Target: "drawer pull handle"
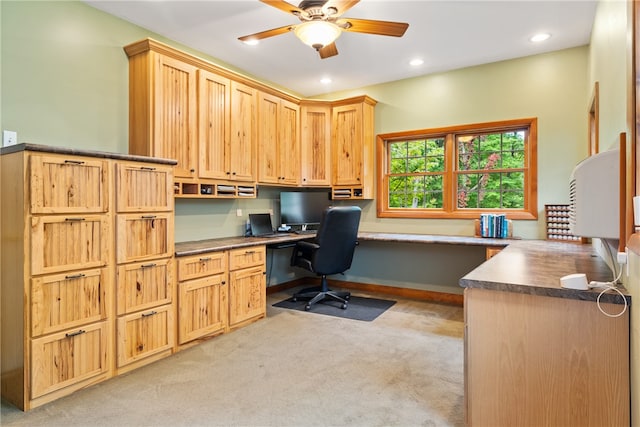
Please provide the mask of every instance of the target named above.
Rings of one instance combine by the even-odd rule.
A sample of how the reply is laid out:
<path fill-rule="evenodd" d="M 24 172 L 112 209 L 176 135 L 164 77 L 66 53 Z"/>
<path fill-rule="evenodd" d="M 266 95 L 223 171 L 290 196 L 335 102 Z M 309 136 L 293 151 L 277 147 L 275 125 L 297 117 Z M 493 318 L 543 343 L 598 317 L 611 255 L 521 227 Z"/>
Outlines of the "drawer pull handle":
<path fill-rule="evenodd" d="M 141 219 L 156 219 L 157 216 L 155 215 L 146 215 L 141 216 Z"/>
<path fill-rule="evenodd" d="M 141 170 L 151 171 L 155 171 L 157 169 L 154 167 L 140 167 Z"/>
<path fill-rule="evenodd" d="M 142 313 L 141 317 L 143 318 L 152 316 L 157 314 L 157 311 L 152 311 L 148 313 Z"/>
<path fill-rule="evenodd" d="M 154 267 L 158 264 L 154 263 L 148 263 L 150 264 L 145 264 L 141 265 L 141 269 Z"/>
<path fill-rule="evenodd" d="M 200 258 L 199 261 L 202 262 L 209 261 L 213 258 L 211 257 L 202 257 L 204 258 Z"/>
<path fill-rule="evenodd" d="M 74 222 L 78 222 L 83 221 L 86 219 L 84 218 L 65 218 L 65 221 Z"/>
<path fill-rule="evenodd" d="M 85 277 L 85 274 L 81 273 L 73 275 L 67 275 L 66 274 L 65 279 L 75 279 Z"/>
<path fill-rule="evenodd" d="M 79 330 L 76 332 L 70 333 L 66 333 L 65 336 L 66 337 L 68 338 L 80 335 L 86 333 L 86 331 L 84 330 Z"/>
<path fill-rule="evenodd" d="M 253 254 L 257 251 L 252 250 L 249 250 L 245 251 L 245 254 L 250 255 L 248 254 Z"/>
<path fill-rule="evenodd" d="M 84 161 L 70 160 L 65 160 L 64 162 L 65 164 L 69 164 L 80 165 L 85 163 Z"/>

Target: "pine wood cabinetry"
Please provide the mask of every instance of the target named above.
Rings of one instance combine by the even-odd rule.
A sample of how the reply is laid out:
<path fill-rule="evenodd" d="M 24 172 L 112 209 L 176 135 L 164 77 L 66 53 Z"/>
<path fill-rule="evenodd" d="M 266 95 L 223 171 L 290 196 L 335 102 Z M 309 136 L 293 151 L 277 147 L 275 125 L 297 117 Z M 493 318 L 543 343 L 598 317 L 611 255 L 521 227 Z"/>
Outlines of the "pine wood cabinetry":
<path fill-rule="evenodd" d="M 198 69 L 198 104 L 199 126 L 198 130 L 199 162 L 199 177 L 204 178 L 223 180 L 227 180 L 227 173 L 230 169 L 229 161 L 230 143 L 231 80 L 205 70 Z"/>
<path fill-rule="evenodd" d="M 116 220 L 117 237 L 116 241 L 117 287 L 117 366 L 121 372 L 148 363 L 171 353 L 174 345 L 173 298 L 173 259 L 174 247 L 173 200 L 170 183 L 171 169 L 167 167 L 122 163 L 117 165 L 116 198 L 117 213 Z"/>
<path fill-rule="evenodd" d="M 302 186 L 316 187 L 314 186 L 327 187 L 331 186 L 331 106 L 325 103 L 319 104 L 307 103 L 303 102 L 300 107 L 301 127 L 301 182 Z"/>
<path fill-rule="evenodd" d="M 174 170 L 175 177 L 194 179 L 197 175 L 197 143 L 196 80 L 196 67 L 192 65 L 152 50 L 148 50 L 129 57 L 130 94 L 129 151 L 133 154 L 173 159 L 178 162 Z"/>
<path fill-rule="evenodd" d="M 250 322 L 266 316 L 266 271 L 265 267 L 266 251 L 266 246 L 254 246 L 256 247 L 237 249 L 229 251 L 229 328 L 236 328 Z"/>
<path fill-rule="evenodd" d="M 181 345 L 196 339 L 221 333 L 227 330 L 228 324 L 228 257 L 227 252 L 214 252 L 200 255 L 181 258 L 177 259 L 178 269 L 178 344 Z"/>
<path fill-rule="evenodd" d="M 1 156 L 1 221 L 2 249 L 1 289 L 2 343 L 1 349 L 2 397 L 25 411 L 109 377 L 112 358 L 110 312 L 113 302 L 112 270 L 113 232 L 110 197 L 111 163 L 107 160 L 81 156 L 17 151 Z"/>
<path fill-rule="evenodd" d="M 300 157 L 299 106 L 273 95 L 260 92 L 258 108 L 258 139 L 259 143 L 258 152 L 259 159 L 258 166 L 258 182 L 266 184 L 273 184 L 289 186 L 297 186 L 300 181 Z"/>
<path fill-rule="evenodd" d="M 333 198 L 360 198 L 369 199 L 373 197 L 374 174 L 374 109 L 376 102 L 367 96 L 345 100 L 333 104 L 332 113 L 332 163 L 333 171 L 332 188 Z"/>
<path fill-rule="evenodd" d="M 228 156 L 228 169 L 226 173 L 229 180 L 237 181 L 256 182 L 256 159 L 257 153 L 256 148 L 257 128 L 256 124 L 257 90 L 247 85 L 232 80 L 231 85 L 231 129 L 230 146 Z"/>

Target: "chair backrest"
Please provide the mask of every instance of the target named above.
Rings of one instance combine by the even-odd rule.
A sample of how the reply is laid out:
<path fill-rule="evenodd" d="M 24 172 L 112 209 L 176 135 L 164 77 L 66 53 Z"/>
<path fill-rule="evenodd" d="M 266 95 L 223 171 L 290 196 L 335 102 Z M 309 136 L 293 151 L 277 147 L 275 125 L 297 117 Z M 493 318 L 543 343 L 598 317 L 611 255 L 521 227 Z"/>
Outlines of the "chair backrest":
<path fill-rule="evenodd" d="M 338 206 L 327 208 L 324 213 L 314 242 L 319 245 L 319 248 L 314 254 L 312 261 L 313 270 L 318 274 L 334 274 L 341 273 L 349 269 L 351 265 L 355 248 L 357 244 L 358 229 L 361 215 L 361 209 L 356 206 Z"/>

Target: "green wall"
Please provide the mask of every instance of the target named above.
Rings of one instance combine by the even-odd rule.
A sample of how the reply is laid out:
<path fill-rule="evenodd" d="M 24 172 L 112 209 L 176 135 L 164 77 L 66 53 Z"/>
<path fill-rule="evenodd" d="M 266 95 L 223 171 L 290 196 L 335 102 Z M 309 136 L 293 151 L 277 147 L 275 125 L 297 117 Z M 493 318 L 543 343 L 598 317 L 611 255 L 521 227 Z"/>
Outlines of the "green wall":
<path fill-rule="evenodd" d="M 18 131 L 18 141 L 120 152 L 126 152 L 128 144 L 128 64 L 122 46 L 146 37 L 153 37 L 228 68 L 232 67 L 77 1 L 55 2 L 5 1 L 0 2 L 2 25 L 2 128 Z M 376 111 L 376 133 L 526 117 L 538 117 L 539 221 L 515 221 L 515 234 L 525 238 L 544 238 L 544 203 L 567 203 L 568 179 L 573 166 L 586 155 L 586 105 L 590 94 L 588 88 L 588 47 L 581 47 L 562 51 L 388 83 L 325 97 L 336 98 L 365 93 L 379 101 Z M 176 201 L 176 242 L 242 234 L 247 213 L 272 209 L 277 219 L 278 190 L 261 187 L 258 200 Z M 439 258 L 428 255 L 429 250 L 415 252 L 409 266 L 425 265 L 425 270 L 397 280 L 396 285 L 435 290 L 448 286 L 451 292 L 461 292 L 456 280 L 482 260 L 475 253 Z M 415 233 L 473 235 L 473 220 L 376 219 L 374 200 L 353 202 L 364 209 L 361 230 Z M 386 274 L 384 253 L 362 245 L 358 262 L 346 279 L 366 282 Z M 273 255 L 273 284 L 290 279 L 285 250 Z M 452 271 L 450 278 L 430 273 L 444 269 Z M 461 267 L 460 257 L 473 260 Z M 242 210 L 242 216 L 236 216 L 237 208 Z"/>

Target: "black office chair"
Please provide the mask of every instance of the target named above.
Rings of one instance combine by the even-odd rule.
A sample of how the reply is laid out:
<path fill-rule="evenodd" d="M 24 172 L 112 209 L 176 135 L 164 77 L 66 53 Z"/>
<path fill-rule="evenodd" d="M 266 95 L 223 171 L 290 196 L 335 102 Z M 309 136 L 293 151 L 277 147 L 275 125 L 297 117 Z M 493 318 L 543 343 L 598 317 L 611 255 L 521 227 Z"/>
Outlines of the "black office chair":
<path fill-rule="evenodd" d="M 304 310 L 310 310 L 312 305 L 329 300 L 341 302 L 341 308 L 346 309 L 350 293 L 333 291 L 328 288 L 327 275 L 342 273 L 350 268 L 355 248 L 358 244 L 357 240 L 358 228 L 361 215 L 361 208 L 354 206 L 338 206 L 325 209 L 316 237 L 313 241 L 301 241 L 297 242 L 292 254 L 291 265 L 306 269 L 321 276 L 321 287 L 306 288 L 291 297 L 294 302 L 300 299 L 309 299 Z"/>

